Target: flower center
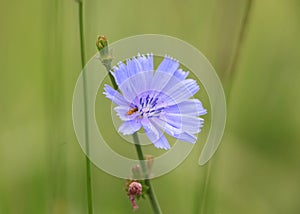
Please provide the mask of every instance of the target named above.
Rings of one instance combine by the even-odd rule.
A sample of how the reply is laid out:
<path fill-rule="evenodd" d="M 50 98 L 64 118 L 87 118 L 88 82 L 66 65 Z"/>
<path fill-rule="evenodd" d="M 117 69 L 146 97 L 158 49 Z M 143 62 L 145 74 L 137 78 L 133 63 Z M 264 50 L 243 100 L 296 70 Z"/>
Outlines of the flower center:
<path fill-rule="evenodd" d="M 154 97 L 150 97 L 150 95 L 145 96 L 147 97 L 140 97 L 139 101 L 139 105 L 137 106 L 140 117 L 145 117 L 149 118 L 154 117 L 158 117 L 161 112 L 164 109 L 162 108 L 157 108 L 157 104 L 159 99 Z"/>

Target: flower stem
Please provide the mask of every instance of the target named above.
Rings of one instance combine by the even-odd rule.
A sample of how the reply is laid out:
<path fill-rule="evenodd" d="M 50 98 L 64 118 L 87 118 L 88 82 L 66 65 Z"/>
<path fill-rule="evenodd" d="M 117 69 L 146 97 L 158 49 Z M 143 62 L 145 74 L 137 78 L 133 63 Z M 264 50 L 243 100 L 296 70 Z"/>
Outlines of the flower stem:
<path fill-rule="evenodd" d="M 238 38 L 236 47 L 233 53 L 233 56 L 231 61 L 222 79 L 225 85 L 226 92 L 227 96 L 227 103 L 229 104 L 230 97 L 231 93 L 232 85 L 233 80 L 236 73 L 236 67 L 240 54 L 241 48 L 243 44 L 249 21 L 249 19 L 253 3 L 254 0 L 248 0 L 247 3 L 244 16 L 242 22 L 241 27 Z M 204 213 L 206 204 L 208 191 L 209 187 L 209 182 L 211 174 L 212 166 L 211 159 L 207 166 L 206 165 L 207 168 L 205 172 L 205 179 L 204 183 L 203 196 L 200 208 L 200 213 Z M 226 108 L 229 109 L 229 107 Z"/>
<path fill-rule="evenodd" d="M 83 12 L 83 4 L 81 0 L 78 0 L 79 8 L 79 22 L 80 40 L 81 58 L 82 70 L 83 68 L 82 74 L 83 78 L 84 108 L 84 112 L 85 128 L 85 132 L 86 152 L 86 166 L 87 194 L 88 210 L 88 214 L 93 214 L 92 190 L 91 179 L 91 166 L 90 161 L 88 157 L 89 153 L 89 136 L 88 115 L 88 111 L 87 94 L 86 71 L 84 68 L 86 62 L 85 51 L 85 47 L 84 40 L 85 42 L 84 33 Z"/>
<path fill-rule="evenodd" d="M 223 80 L 226 85 L 228 99 L 230 98 L 231 91 L 232 87 L 232 84 L 231 84 L 234 78 L 236 72 L 236 68 L 239 57 L 240 56 L 241 48 L 243 44 L 249 21 L 250 13 L 252 8 L 253 2 L 253 0 L 248 0 L 247 3 L 244 16 L 242 22 L 241 27 L 238 38 L 236 47 L 233 53 L 233 56 L 231 61 L 225 73 Z M 229 103 L 229 99 L 228 101 L 227 99 L 227 103 Z"/>
<path fill-rule="evenodd" d="M 162 212 L 159 204 L 155 194 L 154 190 L 150 181 L 150 179 L 148 179 L 148 171 L 144 160 L 145 160 L 143 153 L 138 137 L 137 133 L 136 132 L 133 134 L 133 138 L 138 157 L 139 158 L 143 173 L 145 177 L 145 184 L 147 185 L 149 189 L 148 189 L 147 193 L 149 197 L 152 208 L 155 214 L 161 214 Z M 107 60 L 102 60 L 102 64 L 104 65 L 106 69 L 109 74 L 109 76 L 115 90 L 118 90 L 118 86 L 116 83 L 114 78 L 110 72 L 111 68 L 111 61 Z"/>
<path fill-rule="evenodd" d="M 145 183 L 149 188 L 147 193 L 149 197 L 151 204 L 153 210 L 155 214 L 161 214 L 162 212 L 159 204 L 157 199 L 153 188 L 149 178 L 148 177 L 147 168 L 144 161 L 145 160 L 140 143 L 138 137 L 137 133 L 133 133 L 133 138 L 138 156 L 138 157 L 140 161 L 141 165 L 145 177 Z"/>
<path fill-rule="evenodd" d="M 210 161 L 207 163 L 207 167 L 205 173 L 204 185 L 203 192 L 203 197 L 201 203 L 201 207 L 200 214 L 202 214 L 206 213 L 205 211 L 207 198 L 209 186 L 209 184 L 211 173 L 212 161 Z"/>

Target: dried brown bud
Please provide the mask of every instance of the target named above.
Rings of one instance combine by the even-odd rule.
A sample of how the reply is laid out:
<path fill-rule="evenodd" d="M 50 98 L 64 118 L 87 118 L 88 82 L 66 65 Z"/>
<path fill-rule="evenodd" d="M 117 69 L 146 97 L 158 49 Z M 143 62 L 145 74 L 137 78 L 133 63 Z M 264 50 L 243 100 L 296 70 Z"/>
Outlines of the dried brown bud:
<path fill-rule="evenodd" d="M 128 187 L 128 195 L 133 195 L 137 196 L 141 195 L 142 191 L 142 186 L 139 182 L 135 181 L 134 181 L 130 183 Z"/>
<path fill-rule="evenodd" d="M 127 188 L 127 193 L 129 196 L 129 198 L 132 204 L 133 209 L 136 210 L 138 209 L 138 205 L 136 203 L 136 198 L 140 198 L 138 197 L 142 195 L 142 184 L 136 181 L 131 181 L 126 184 Z"/>

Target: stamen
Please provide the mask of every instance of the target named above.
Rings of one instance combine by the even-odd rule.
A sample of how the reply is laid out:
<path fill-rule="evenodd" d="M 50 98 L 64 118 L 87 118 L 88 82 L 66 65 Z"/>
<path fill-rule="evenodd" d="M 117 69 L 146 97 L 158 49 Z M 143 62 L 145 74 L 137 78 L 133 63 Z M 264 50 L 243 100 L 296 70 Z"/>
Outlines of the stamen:
<path fill-rule="evenodd" d="M 139 99 L 139 105 L 134 107 L 130 109 L 130 113 L 138 112 L 140 118 L 145 117 L 149 118 L 154 117 L 158 117 L 164 108 L 165 107 L 161 107 L 157 109 L 156 109 L 155 105 L 156 106 L 159 99 L 155 95 L 153 96 L 149 94 L 142 96 Z"/>

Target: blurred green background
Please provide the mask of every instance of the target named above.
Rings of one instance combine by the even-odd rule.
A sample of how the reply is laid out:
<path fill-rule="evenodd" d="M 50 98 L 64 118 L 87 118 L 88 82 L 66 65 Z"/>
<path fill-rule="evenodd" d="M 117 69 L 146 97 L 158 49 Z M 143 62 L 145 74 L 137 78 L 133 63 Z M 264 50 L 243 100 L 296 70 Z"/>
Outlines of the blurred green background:
<path fill-rule="evenodd" d="M 300 0 L 257 0 L 253 3 L 244 39 L 239 52 L 236 71 L 230 82 L 231 91 L 226 129 L 222 144 L 213 159 L 206 200 L 203 200 L 203 184 L 206 167 L 196 165 L 202 147 L 201 142 L 196 145 L 191 155 L 177 169 L 162 177 L 153 180 L 153 184 L 164 213 L 216 213 L 220 214 L 243 213 L 300 213 L 300 117 L 299 113 L 300 105 Z M 77 141 L 73 130 L 71 112 L 72 95 L 76 80 L 81 70 L 78 21 L 78 5 L 72 0 L 51 0 L 5 1 L 1 2 L 0 25 L 0 63 L 1 67 L 0 94 L 0 214 L 87 213 L 87 205 L 85 171 L 85 157 Z M 105 34 L 111 42 L 133 35 L 148 33 L 168 34 L 191 43 L 206 55 L 222 79 L 233 59 L 246 10 L 247 0 L 225 0 L 191 0 L 113 1 L 85 0 L 84 5 L 87 59 L 96 54 L 95 41 L 98 34 Z M 132 213 L 132 208 L 124 190 L 125 181 L 111 176 L 92 166 L 93 201 L 95 213 Z M 148 200 L 140 200 L 138 213 L 152 213 Z"/>

